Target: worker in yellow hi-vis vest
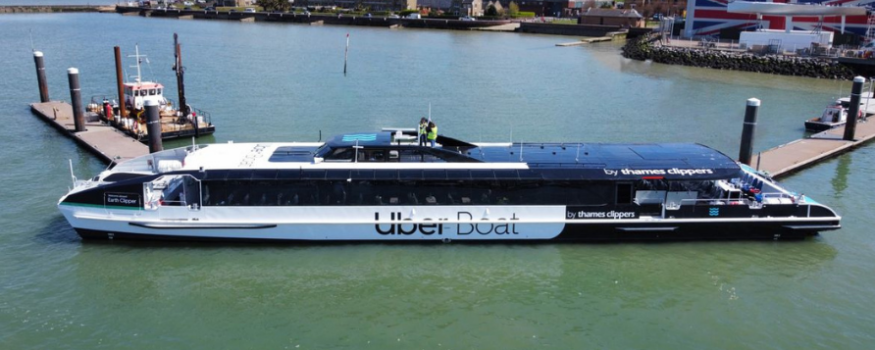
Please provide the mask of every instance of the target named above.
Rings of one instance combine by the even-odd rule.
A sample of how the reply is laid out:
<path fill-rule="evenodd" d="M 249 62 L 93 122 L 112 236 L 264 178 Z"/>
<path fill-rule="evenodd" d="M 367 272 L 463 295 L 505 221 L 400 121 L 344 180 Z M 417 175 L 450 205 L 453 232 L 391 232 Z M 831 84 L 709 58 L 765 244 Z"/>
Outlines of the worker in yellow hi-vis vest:
<path fill-rule="evenodd" d="M 427 138 L 431 145 L 431 147 L 435 147 L 436 145 L 436 141 L 438 133 L 438 129 L 435 123 L 433 122 L 429 122 L 427 129 Z"/>

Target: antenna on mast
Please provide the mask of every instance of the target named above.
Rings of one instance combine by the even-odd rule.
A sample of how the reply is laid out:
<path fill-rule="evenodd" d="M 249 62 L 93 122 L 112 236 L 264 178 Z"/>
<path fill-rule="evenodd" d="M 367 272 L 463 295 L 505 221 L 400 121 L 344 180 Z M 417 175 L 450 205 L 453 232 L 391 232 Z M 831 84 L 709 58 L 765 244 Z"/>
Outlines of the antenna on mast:
<path fill-rule="evenodd" d="M 138 49 L 138 45 L 135 45 L 135 55 L 129 55 L 128 58 L 132 57 L 136 59 L 136 66 L 129 66 L 129 68 L 136 68 L 137 72 L 137 74 L 135 80 L 138 84 L 141 83 L 141 72 L 140 61 L 140 57 L 147 57 L 144 55 L 140 55 Z"/>

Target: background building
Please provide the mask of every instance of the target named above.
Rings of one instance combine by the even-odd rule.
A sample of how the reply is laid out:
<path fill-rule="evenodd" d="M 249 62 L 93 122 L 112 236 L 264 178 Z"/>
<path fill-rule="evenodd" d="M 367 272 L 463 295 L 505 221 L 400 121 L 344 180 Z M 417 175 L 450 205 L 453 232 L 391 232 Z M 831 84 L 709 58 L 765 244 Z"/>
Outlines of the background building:
<path fill-rule="evenodd" d="M 645 27 L 645 19 L 635 10 L 608 9 L 596 8 L 591 8 L 580 15 L 578 24 L 603 25 L 609 25 L 627 28 L 641 28 Z"/>
<path fill-rule="evenodd" d="M 758 20 L 756 14 L 727 13 L 728 0 L 689 0 L 686 9 L 686 25 L 684 29 L 684 37 L 716 36 L 726 29 L 737 31 L 755 29 L 761 26 L 766 29 L 781 30 L 786 29 L 784 16 L 773 16 L 763 15 L 762 20 Z M 794 16 L 792 20 L 792 29 L 813 31 L 817 29 L 839 33 L 841 26 L 841 17 L 826 17 L 821 24 L 816 16 Z M 776 3 L 786 3 L 790 2 L 829 6 L 863 6 L 871 10 L 875 9 L 875 0 L 800 0 L 796 1 L 780 0 L 772 0 Z M 847 16 L 845 20 L 845 31 L 860 36 L 865 36 L 869 25 L 867 16 Z M 767 2 L 763 0 L 748 0 L 746 1 Z"/>
<path fill-rule="evenodd" d="M 463 16 L 470 16 L 474 17 L 479 16 L 483 16 L 484 13 L 483 2 L 482 0 L 453 0 L 450 12 L 456 15 Z"/>

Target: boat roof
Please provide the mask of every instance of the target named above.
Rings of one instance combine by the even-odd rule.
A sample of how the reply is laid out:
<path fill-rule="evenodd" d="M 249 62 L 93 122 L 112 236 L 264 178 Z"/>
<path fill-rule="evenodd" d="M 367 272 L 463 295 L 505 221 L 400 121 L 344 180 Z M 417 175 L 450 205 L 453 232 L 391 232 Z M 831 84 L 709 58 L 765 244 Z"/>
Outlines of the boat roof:
<path fill-rule="evenodd" d="M 159 83 L 155 82 L 142 82 L 138 83 L 134 82 L 127 82 L 123 84 L 123 85 L 127 87 L 132 87 L 134 90 L 145 89 L 159 88 L 163 88 L 163 85 Z"/>
<path fill-rule="evenodd" d="M 458 146 L 422 147 L 412 143 L 393 142 L 393 132 L 353 133 L 336 136 L 323 143 L 239 143 L 215 144 L 186 153 L 181 171 L 204 171 L 223 178 L 250 177 L 256 172 L 274 174 L 267 177 L 280 177 L 279 173 L 292 171 L 301 174 L 308 172 L 331 172 L 340 177 L 350 176 L 351 172 L 367 172 L 366 177 L 393 171 L 392 177 L 405 178 L 407 174 L 439 173 L 438 178 L 476 178 L 475 173 L 489 172 L 489 178 L 540 178 L 601 180 L 670 179 L 700 180 L 736 177 L 741 169 L 733 159 L 714 149 L 700 144 L 688 143 L 484 143 L 473 144 L 439 135 L 438 141 L 458 142 Z M 320 157 L 333 150 L 355 149 L 366 152 L 356 160 L 334 161 Z M 385 155 L 395 151 L 394 158 L 367 159 L 365 155 L 374 152 Z M 161 153 L 156 153 L 156 161 L 160 162 Z"/>

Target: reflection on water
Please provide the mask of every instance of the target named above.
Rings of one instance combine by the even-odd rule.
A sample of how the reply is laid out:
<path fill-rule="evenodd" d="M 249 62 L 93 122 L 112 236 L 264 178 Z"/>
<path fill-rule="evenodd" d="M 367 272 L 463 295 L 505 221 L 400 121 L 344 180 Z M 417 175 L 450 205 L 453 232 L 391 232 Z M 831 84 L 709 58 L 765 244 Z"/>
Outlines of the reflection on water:
<path fill-rule="evenodd" d="M 846 155 L 843 155 L 838 157 L 837 165 L 835 175 L 831 180 L 831 183 L 836 197 L 841 198 L 844 191 L 848 186 L 847 182 L 848 176 L 850 172 L 852 161 L 850 156 Z"/>

